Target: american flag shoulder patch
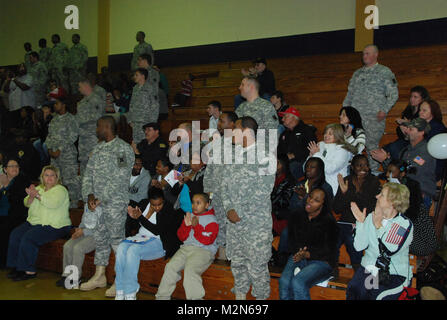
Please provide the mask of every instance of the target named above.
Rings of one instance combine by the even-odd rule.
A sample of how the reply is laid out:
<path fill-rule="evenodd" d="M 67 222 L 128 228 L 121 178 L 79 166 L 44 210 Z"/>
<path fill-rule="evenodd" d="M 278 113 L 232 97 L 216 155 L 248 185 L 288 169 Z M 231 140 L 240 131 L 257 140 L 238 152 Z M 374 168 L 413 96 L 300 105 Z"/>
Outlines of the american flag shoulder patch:
<path fill-rule="evenodd" d="M 391 244 L 398 245 L 399 245 L 404 238 L 405 232 L 406 234 L 407 229 L 401 226 L 397 223 L 393 223 L 385 241 Z"/>

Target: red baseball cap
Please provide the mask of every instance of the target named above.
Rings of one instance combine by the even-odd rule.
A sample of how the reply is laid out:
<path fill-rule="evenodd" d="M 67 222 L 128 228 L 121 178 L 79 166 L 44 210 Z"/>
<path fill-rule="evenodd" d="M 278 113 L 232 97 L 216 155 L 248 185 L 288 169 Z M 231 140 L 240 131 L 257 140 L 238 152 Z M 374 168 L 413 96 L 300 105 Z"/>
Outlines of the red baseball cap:
<path fill-rule="evenodd" d="M 300 114 L 298 110 L 292 107 L 290 107 L 283 112 L 279 112 L 279 116 L 282 117 L 286 114 L 291 114 L 299 118 L 300 118 Z"/>

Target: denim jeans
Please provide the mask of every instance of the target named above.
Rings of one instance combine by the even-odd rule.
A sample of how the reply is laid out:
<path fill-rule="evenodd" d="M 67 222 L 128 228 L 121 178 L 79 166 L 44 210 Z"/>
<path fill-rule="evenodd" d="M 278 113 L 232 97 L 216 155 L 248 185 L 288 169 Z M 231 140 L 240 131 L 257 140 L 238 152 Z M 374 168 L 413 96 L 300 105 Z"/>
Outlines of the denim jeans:
<path fill-rule="evenodd" d="M 132 294 L 138 292 L 140 287 L 138 283 L 138 275 L 140 263 L 140 260 L 155 260 L 165 256 L 165 252 L 161 240 L 157 238 L 152 238 L 149 242 L 142 244 L 129 243 L 124 241 L 120 243 L 117 249 L 115 267 L 116 277 L 115 282 L 117 291 L 120 290 L 124 291 L 124 294 Z"/>
<path fill-rule="evenodd" d="M 339 230 L 337 246 L 337 252 L 336 261 L 338 261 L 339 255 L 339 250 L 342 244 L 345 244 L 346 249 L 350 257 L 351 264 L 360 264 L 363 256 L 363 251 L 359 252 L 355 250 L 354 245 L 354 239 L 352 225 L 343 224 L 338 222 L 337 225 Z"/>
<path fill-rule="evenodd" d="M 50 226 L 32 225 L 26 221 L 13 230 L 10 235 L 9 242 L 7 262 L 7 266 L 11 268 L 15 268 L 20 271 L 36 272 L 35 263 L 37 258 L 39 247 L 49 242 L 68 236 L 71 226 L 68 226 L 57 229 Z"/>
<path fill-rule="evenodd" d="M 38 139 L 32 143 L 34 147 L 38 152 L 40 156 L 41 164 L 42 166 L 46 165 L 50 163 L 50 160 L 47 147 L 45 143 L 42 143 L 40 139 Z"/>
<path fill-rule="evenodd" d="M 310 300 L 310 295 L 309 291 L 312 286 L 326 280 L 331 276 L 332 268 L 329 264 L 323 261 L 313 260 L 308 260 L 304 259 L 298 262 L 293 262 L 293 255 L 291 255 L 283 271 L 279 280 L 279 290 L 280 300 Z M 294 276 L 294 271 L 298 267 L 302 270 L 295 275 Z"/>

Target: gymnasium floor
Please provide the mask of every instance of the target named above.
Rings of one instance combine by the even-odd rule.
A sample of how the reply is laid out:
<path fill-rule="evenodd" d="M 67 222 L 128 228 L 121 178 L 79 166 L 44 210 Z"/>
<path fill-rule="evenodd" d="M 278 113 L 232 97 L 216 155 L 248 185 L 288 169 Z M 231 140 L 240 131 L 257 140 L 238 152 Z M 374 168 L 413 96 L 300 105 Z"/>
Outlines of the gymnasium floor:
<path fill-rule="evenodd" d="M 0 270 L 0 300 L 108 300 L 112 301 L 114 299 L 105 297 L 105 292 L 107 288 L 99 288 L 88 292 L 84 292 L 79 290 L 68 290 L 64 288 L 57 287 L 55 284 L 60 275 L 55 273 L 39 270 L 37 278 L 25 281 L 15 282 L 7 278 L 8 270 Z M 137 294 L 138 300 L 153 300 L 155 299 L 154 295 L 142 292 Z"/>

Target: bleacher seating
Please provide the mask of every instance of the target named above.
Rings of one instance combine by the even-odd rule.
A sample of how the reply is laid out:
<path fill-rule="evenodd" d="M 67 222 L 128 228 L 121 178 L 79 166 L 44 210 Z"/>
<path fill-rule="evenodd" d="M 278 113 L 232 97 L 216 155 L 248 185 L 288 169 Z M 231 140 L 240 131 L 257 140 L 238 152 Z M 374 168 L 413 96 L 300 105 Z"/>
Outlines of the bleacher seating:
<path fill-rule="evenodd" d="M 299 109 L 303 120 L 317 127 L 317 137 L 321 139 L 324 127 L 329 123 L 338 122 L 338 113 L 346 94 L 348 83 L 354 71 L 361 66 L 361 53 L 344 53 L 283 58 L 267 59 L 268 67 L 275 75 L 277 89 L 284 92 L 286 102 Z M 392 49 L 380 51 L 379 56 L 379 63 L 388 66 L 394 73 L 398 82 L 399 90 L 399 100 L 388 115 L 386 131 L 381 143 L 383 145 L 396 139 L 394 122 L 408 103 L 410 88 L 416 85 L 423 85 L 428 89 L 433 99 L 438 101 L 445 116 L 447 115 L 447 67 L 445 60 L 447 53 L 447 45 Z M 169 118 L 162 122 L 162 134 L 167 140 L 170 130 L 183 121 L 201 120 L 201 128 L 207 128 L 208 118 L 206 111 L 206 104 L 211 100 L 219 100 L 222 104 L 224 111 L 233 110 L 234 95 L 239 93 L 239 87 L 242 76 L 240 70 L 251 65 L 251 61 L 232 62 L 176 67 L 167 67 L 162 70 L 169 82 L 170 88 L 170 105 L 175 92 L 180 90 L 181 81 L 187 77 L 189 73 L 198 74 L 218 72 L 218 77 L 202 78 L 193 81 L 194 85 L 191 107 L 170 110 Z M 447 125 L 447 117 L 443 120 Z"/>
<path fill-rule="evenodd" d="M 285 93 L 285 99 L 287 103 L 299 109 L 303 120 L 317 128 L 317 136 L 321 140 L 324 127 L 330 123 L 338 122 L 338 113 L 346 93 L 349 80 L 355 70 L 361 66 L 361 53 L 347 53 L 343 54 L 321 55 L 268 59 L 268 68 L 274 72 L 276 79 L 276 87 Z M 180 84 L 190 73 L 203 75 L 194 81 L 191 107 L 170 109 L 168 119 L 161 122 L 162 135 L 167 141 L 170 131 L 182 122 L 200 120 L 202 129 L 208 128 L 208 117 L 205 105 L 211 100 L 219 100 L 222 104 L 224 112 L 233 110 L 233 99 L 235 94 L 239 93 L 238 89 L 242 77 L 240 72 L 241 68 L 250 66 L 250 61 L 238 61 L 210 64 L 175 67 L 167 67 L 162 70 L 167 77 L 170 85 L 170 106 L 176 92 L 180 91 Z M 386 65 L 395 73 L 399 87 L 399 100 L 388 115 L 386 131 L 380 143 L 383 145 L 396 139 L 394 122 L 408 103 L 410 88 L 416 85 L 423 85 L 429 90 L 431 97 L 439 102 L 444 116 L 444 123 L 447 124 L 447 68 L 446 63 L 447 45 L 393 49 L 380 51 L 379 63 Z M 229 263 L 215 261 L 203 275 L 203 281 L 206 292 L 205 299 L 235 299 L 230 290 L 233 286 L 233 279 Z M 327 288 L 315 286 L 311 290 L 312 299 L 323 299 L 344 300 L 347 284 L 353 275 L 353 270 L 349 265 L 349 258 L 343 246 L 339 260 L 339 278 L 335 281 L 330 281 Z M 153 261 L 141 261 L 139 279 L 142 291 L 155 293 L 163 272 L 165 263 L 164 258 Z M 57 240 L 40 248 L 37 267 L 62 273 L 62 247 L 65 240 Z M 278 280 L 281 270 L 271 269 L 271 299 L 279 299 Z M 84 277 L 89 278 L 94 274 L 93 253 L 86 255 L 84 266 Z M 112 253 L 106 272 L 109 285 L 114 281 L 114 257 Z M 82 210 L 71 210 L 71 218 L 75 226 L 79 224 Z M 180 281 L 172 297 L 182 299 L 186 297 Z M 416 272 L 416 257 L 410 256 L 413 272 Z M 415 280 L 411 285 L 415 288 Z"/>

